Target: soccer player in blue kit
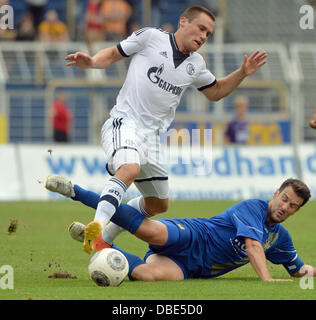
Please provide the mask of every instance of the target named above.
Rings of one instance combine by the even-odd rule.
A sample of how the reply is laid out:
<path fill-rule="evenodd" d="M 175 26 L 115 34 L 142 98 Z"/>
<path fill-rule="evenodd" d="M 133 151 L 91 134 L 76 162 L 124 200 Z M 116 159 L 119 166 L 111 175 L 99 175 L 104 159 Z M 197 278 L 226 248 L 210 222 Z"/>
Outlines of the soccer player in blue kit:
<path fill-rule="evenodd" d="M 146 281 L 169 280 L 179 280 L 195 278 L 210 278 L 222 275 L 250 262 L 260 279 L 264 281 L 289 281 L 289 279 L 273 279 L 268 270 L 266 260 L 276 264 L 282 264 L 292 277 L 316 276 L 316 268 L 306 264 L 299 257 L 295 249 L 289 232 L 280 224 L 295 213 L 310 199 L 310 190 L 302 181 L 295 179 L 287 179 L 274 194 L 272 201 L 265 201 L 257 199 L 245 200 L 234 205 L 219 215 L 207 219 L 203 218 L 163 219 L 152 220 L 145 217 L 134 208 L 126 204 L 121 204 L 110 220 L 149 244 L 149 248 L 143 260 L 136 256 L 126 252 L 114 245 L 112 247 L 122 252 L 129 261 L 129 275 L 130 279 Z M 99 195 L 75 185 L 73 189 L 75 196 L 71 198 L 94 208 L 98 205 Z M 83 241 L 84 225 L 75 221 L 69 228 L 70 235 L 76 240 Z"/>

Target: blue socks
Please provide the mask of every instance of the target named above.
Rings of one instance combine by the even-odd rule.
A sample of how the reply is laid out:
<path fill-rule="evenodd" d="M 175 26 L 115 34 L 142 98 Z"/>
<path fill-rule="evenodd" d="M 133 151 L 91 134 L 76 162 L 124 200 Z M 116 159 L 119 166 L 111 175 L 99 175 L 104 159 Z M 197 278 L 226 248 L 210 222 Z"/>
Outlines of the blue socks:
<path fill-rule="evenodd" d="M 133 234 L 134 234 L 142 222 L 145 218 L 139 211 L 132 207 L 126 204 L 122 203 L 120 205 L 110 220 L 114 223 L 128 231 Z M 74 187 L 75 195 L 72 199 L 76 201 L 79 201 L 88 206 L 92 208 L 96 209 L 98 205 L 100 199 L 100 195 L 94 192 L 86 190 L 75 184 Z"/>
<path fill-rule="evenodd" d="M 126 258 L 128 261 L 129 265 L 129 269 L 128 276 L 130 280 L 134 280 L 131 276 L 132 271 L 139 265 L 141 264 L 145 264 L 145 262 L 141 259 L 135 255 L 127 252 L 118 247 L 114 245 L 113 244 L 112 248 L 117 250 L 121 252 Z"/>
<path fill-rule="evenodd" d="M 88 191 L 75 184 L 74 187 L 75 197 L 72 198 L 73 200 L 82 202 L 84 204 L 92 208 L 97 209 L 98 204 L 100 199 L 100 195 L 94 192 L 90 191 Z"/>
<path fill-rule="evenodd" d="M 133 234 L 135 233 L 145 218 L 139 211 L 132 207 L 126 204 L 122 203 L 121 204 L 113 215 L 110 220 L 114 223 L 128 231 Z"/>

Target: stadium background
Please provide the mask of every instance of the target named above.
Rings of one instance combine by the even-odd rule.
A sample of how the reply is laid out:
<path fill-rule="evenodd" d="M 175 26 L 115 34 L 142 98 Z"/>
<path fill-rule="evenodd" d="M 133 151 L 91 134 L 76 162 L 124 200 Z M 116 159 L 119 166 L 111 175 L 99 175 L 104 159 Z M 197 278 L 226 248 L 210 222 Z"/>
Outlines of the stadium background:
<path fill-rule="evenodd" d="M 67 54 L 78 50 L 93 53 L 116 42 L 93 43 L 90 48 L 84 40 L 84 14 L 87 0 L 48 0 L 45 9 L 55 8 L 69 29 L 71 41 L 63 43 L 24 42 L 12 40 L 27 6 L 25 0 L 12 0 L 8 2 L 14 8 L 14 28 L 0 40 L 0 264 L 14 267 L 15 290 L 0 290 L 0 299 L 171 299 L 269 299 L 315 299 L 314 290 L 302 290 L 298 280 L 291 283 L 260 283 L 250 264 L 216 280 L 190 280 L 177 283 L 142 283 L 127 281 L 121 287 L 110 290 L 96 287 L 90 279 L 86 269 L 88 258 L 81 250 L 80 244 L 70 240 L 66 228 L 74 220 L 88 223 L 95 212 L 78 203 L 60 201 L 52 203 L 46 200 L 65 199 L 45 190 L 42 183 L 48 174 L 56 173 L 68 176 L 72 181 L 92 190 L 100 191 L 108 177 L 100 144 L 100 128 L 113 104 L 127 70 L 127 60 L 118 63 L 105 70 L 82 70 L 75 68 L 66 68 L 64 58 Z M 132 5 L 136 21 L 142 26 L 154 25 L 158 27 L 170 22 L 175 29 L 180 14 L 186 7 L 197 4 L 207 6 L 217 14 L 216 33 L 201 50 L 211 71 L 219 78 L 239 67 L 244 53 L 248 54 L 256 50 L 265 50 L 269 53 L 268 64 L 248 79 L 229 97 L 215 103 L 209 102 L 194 89 L 189 89 L 181 101 L 173 128 L 212 129 L 212 157 L 202 160 L 199 153 L 184 147 L 180 151 L 171 142 L 171 154 L 174 159 L 192 153 L 192 163 L 176 161 L 169 165 L 171 194 L 172 201 L 169 211 L 162 217 L 208 217 L 220 213 L 239 199 L 251 197 L 270 198 L 278 185 L 287 177 L 302 177 L 311 188 L 314 200 L 316 195 L 316 163 L 315 132 L 306 126 L 316 104 L 316 31 L 300 29 L 301 9 L 302 5 L 313 5 L 313 1 L 293 0 L 262 0 L 158 1 L 160 14 L 151 21 L 151 5 L 157 1 L 135 0 Z M 309 264 L 315 265 L 314 224 L 314 201 L 304 207 L 304 213 L 286 222 L 285 226 L 291 233 L 300 257 Z M 249 98 L 250 139 L 246 145 L 224 145 L 223 133 L 233 114 L 233 100 L 240 94 Z M 60 90 L 67 92 L 69 106 L 74 116 L 70 144 L 54 144 L 49 115 L 55 95 Z M 143 256 L 146 244 L 124 232 L 117 240 L 116 244 L 130 252 Z M 274 278 L 288 278 L 285 269 L 267 264 Z M 54 272 L 67 271 L 78 279 L 52 279 L 48 277 Z M 13 218 L 19 220 L 16 234 L 7 235 L 8 226 Z M 137 191 L 131 187 L 125 199 L 134 196 Z M 186 137 L 174 136 L 175 144 Z"/>
<path fill-rule="evenodd" d="M 232 95 L 218 102 L 209 102 L 194 89 L 187 90 L 178 108 L 173 129 L 212 129 L 213 161 L 206 159 L 208 166 L 200 165 L 202 159 L 192 157 L 192 164 L 170 165 L 171 196 L 175 199 L 234 199 L 269 195 L 276 185 L 289 176 L 297 176 L 309 183 L 315 198 L 316 153 L 313 143 L 316 134 L 307 124 L 316 104 L 315 82 L 316 72 L 316 33 L 314 29 L 302 29 L 299 24 L 304 12 L 300 11 L 303 5 L 313 5 L 313 1 L 276 0 L 202 1 L 138 1 L 131 1 L 133 12 L 133 22 L 140 27 L 151 25 L 163 28 L 167 25 L 175 30 L 180 13 L 187 7 L 196 4 L 201 4 L 216 12 L 217 20 L 215 33 L 201 51 L 211 71 L 219 78 L 226 75 L 240 66 L 244 53 L 249 54 L 255 50 L 265 50 L 269 53 L 268 64 L 246 80 Z M 50 173 L 67 174 L 73 181 L 99 192 L 106 176 L 102 151 L 100 147 L 100 129 L 112 106 L 127 71 L 128 61 L 121 61 L 105 70 L 86 70 L 66 67 L 64 57 L 71 52 L 81 51 L 94 53 L 117 42 L 95 42 L 88 46 L 85 40 L 85 11 L 88 0 L 48 1 L 44 10 L 55 9 L 61 19 L 67 26 L 71 41 L 59 43 L 14 40 L 14 35 L 27 8 L 26 1 L 11 0 L 2 3 L 8 3 L 14 8 L 14 30 L 7 30 L 0 43 L 0 163 L 2 168 L 0 176 L 0 200 L 39 200 L 54 197 L 45 191 L 39 183 Z M 54 144 L 52 138 L 52 126 L 49 115 L 56 93 L 61 90 L 66 92 L 68 97 L 67 103 L 74 116 L 73 126 L 71 132 L 71 144 L 64 146 Z M 233 116 L 233 100 L 238 95 L 246 96 L 249 101 L 248 117 L 250 134 L 247 145 L 224 145 L 223 136 L 227 123 Z M 136 191 L 132 187 L 127 197 L 133 196 Z M 173 141 L 177 142 L 185 137 L 176 137 Z M 54 150 L 51 155 L 47 154 L 48 149 Z M 174 152 L 173 156 L 182 158 Z M 240 179 L 245 182 L 241 186 Z"/>

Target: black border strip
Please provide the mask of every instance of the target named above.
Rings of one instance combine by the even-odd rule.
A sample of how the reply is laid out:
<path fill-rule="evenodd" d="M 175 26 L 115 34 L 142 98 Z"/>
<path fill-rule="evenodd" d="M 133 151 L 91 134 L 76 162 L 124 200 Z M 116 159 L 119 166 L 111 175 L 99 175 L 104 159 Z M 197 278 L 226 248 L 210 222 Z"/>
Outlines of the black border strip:
<path fill-rule="evenodd" d="M 210 87 L 214 86 L 217 82 L 216 78 L 211 84 L 198 88 L 199 91 L 201 91 Z"/>
<path fill-rule="evenodd" d="M 129 56 L 125 54 L 124 50 L 123 50 L 121 45 L 120 42 L 117 46 L 117 48 L 122 56 L 125 57 L 127 57 L 128 59 Z"/>
<path fill-rule="evenodd" d="M 152 178 L 136 179 L 135 178 L 134 182 L 140 182 L 155 181 L 163 181 L 168 180 L 168 177 L 150 177 Z"/>

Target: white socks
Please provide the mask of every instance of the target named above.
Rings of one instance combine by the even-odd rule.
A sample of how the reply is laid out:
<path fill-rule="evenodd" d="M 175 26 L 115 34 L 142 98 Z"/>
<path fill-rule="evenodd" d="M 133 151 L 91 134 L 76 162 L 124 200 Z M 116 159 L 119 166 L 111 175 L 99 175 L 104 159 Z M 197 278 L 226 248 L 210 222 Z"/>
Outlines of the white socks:
<path fill-rule="evenodd" d="M 136 198 L 130 200 L 127 204 L 133 207 L 139 211 L 143 216 L 147 217 L 151 217 L 151 215 L 147 213 L 143 207 L 143 196 L 140 196 Z"/>
<path fill-rule="evenodd" d="M 103 191 L 102 191 L 100 199 L 97 208 L 94 220 L 98 221 L 102 224 L 104 228 L 107 223 L 108 223 L 120 204 L 127 189 L 126 184 L 121 180 L 113 176 L 107 183 Z"/>

